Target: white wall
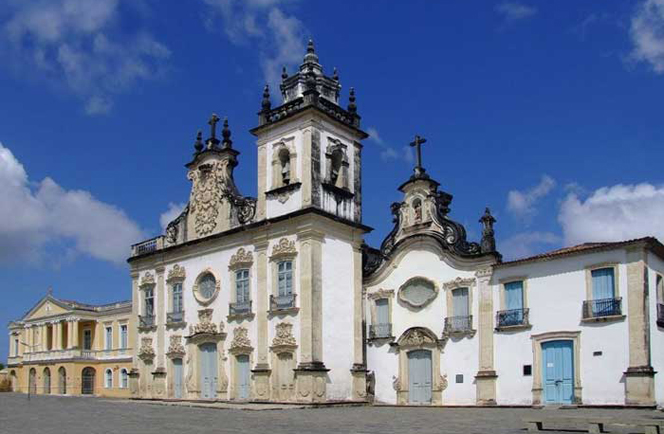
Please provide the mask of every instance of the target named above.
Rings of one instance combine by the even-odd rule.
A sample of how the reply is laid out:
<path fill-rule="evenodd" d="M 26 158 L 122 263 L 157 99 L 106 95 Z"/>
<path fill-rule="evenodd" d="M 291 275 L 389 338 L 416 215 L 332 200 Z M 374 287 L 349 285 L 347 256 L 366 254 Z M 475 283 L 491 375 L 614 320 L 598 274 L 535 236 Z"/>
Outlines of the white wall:
<path fill-rule="evenodd" d="M 664 275 L 664 261 L 651 253 L 648 255 L 649 277 L 649 298 L 650 302 L 649 306 L 650 320 L 651 364 L 653 368 L 657 373 L 655 376 L 655 395 L 658 407 L 664 407 L 664 328 L 657 325 L 657 303 L 664 303 L 664 300 L 658 299 L 656 280 L 657 274 Z"/>

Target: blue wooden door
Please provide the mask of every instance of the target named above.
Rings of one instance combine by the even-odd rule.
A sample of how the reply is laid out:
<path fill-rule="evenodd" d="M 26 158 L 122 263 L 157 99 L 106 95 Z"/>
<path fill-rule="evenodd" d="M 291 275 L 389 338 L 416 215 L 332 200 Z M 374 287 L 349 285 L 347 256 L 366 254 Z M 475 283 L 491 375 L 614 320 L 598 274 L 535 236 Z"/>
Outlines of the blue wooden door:
<path fill-rule="evenodd" d="M 237 361 L 238 375 L 237 379 L 238 391 L 238 399 L 242 399 L 244 400 L 249 399 L 250 395 L 250 364 L 248 355 L 237 355 Z"/>
<path fill-rule="evenodd" d="M 174 398 L 179 399 L 183 398 L 182 397 L 183 373 L 183 367 L 181 358 L 173 359 L 173 367 L 174 375 L 173 382 L 174 394 Z"/>
<path fill-rule="evenodd" d="M 216 344 L 208 343 L 210 344 L 204 344 L 200 346 L 201 361 L 200 372 L 201 396 L 205 399 L 213 399 L 216 397 L 217 375 L 217 357 Z"/>
<path fill-rule="evenodd" d="M 431 404 L 432 388 L 432 373 L 431 352 L 427 350 L 416 350 L 408 353 L 409 397 L 410 404 Z"/>
<path fill-rule="evenodd" d="M 543 366 L 542 368 L 545 404 L 572 404 L 574 396 L 574 371 L 573 348 L 573 342 L 567 340 L 546 342 L 542 344 Z"/>

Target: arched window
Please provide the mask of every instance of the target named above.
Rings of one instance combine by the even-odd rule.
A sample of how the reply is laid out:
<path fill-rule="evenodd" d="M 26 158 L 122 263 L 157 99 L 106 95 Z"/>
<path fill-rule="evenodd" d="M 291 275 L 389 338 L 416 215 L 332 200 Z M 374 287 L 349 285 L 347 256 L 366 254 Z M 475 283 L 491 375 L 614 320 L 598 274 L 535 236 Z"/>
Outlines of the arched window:
<path fill-rule="evenodd" d="M 67 393 L 66 388 L 66 371 L 64 367 L 60 367 L 58 371 L 58 393 L 63 395 Z"/>
<path fill-rule="evenodd" d="M 107 369 L 105 372 L 105 388 L 110 389 L 113 387 L 113 376 L 112 371 L 111 369 Z"/>
<path fill-rule="evenodd" d="M 43 372 L 43 386 L 44 388 L 43 393 L 46 394 L 50 394 L 51 390 L 51 379 L 50 370 L 49 368 L 45 368 Z"/>
<path fill-rule="evenodd" d="M 416 198 L 412 203 L 413 210 L 414 216 L 414 221 L 419 224 L 422 220 L 422 203 L 420 199 Z"/>
<path fill-rule="evenodd" d="M 124 389 L 128 388 L 128 372 L 127 370 L 123 368 L 121 371 L 120 378 L 121 376 L 120 383 L 120 387 Z"/>
<path fill-rule="evenodd" d="M 279 150 L 278 156 L 280 172 L 281 186 L 285 186 L 290 184 L 291 178 L 291 174 L 290 153 L 287 148 L 283 147 Z"/>
<path fill-rule="evenodd" d="M 344 180 L 344 177 L 342 173 L 342 166 L 344 154 L 341 149 L 337 149 L 332 152 L 330 163 L 330 183 L 340 188 L 346 187 Z"/>

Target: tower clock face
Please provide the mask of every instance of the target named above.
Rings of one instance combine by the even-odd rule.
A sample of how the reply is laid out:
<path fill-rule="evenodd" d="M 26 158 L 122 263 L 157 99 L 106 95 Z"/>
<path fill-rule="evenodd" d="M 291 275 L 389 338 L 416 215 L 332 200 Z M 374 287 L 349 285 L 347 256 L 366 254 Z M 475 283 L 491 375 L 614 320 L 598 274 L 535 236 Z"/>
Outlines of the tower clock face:
<path fill-rule="evenodd" d="M 206 299 L 210 299 L 214 294 L 216 290 L 216 279 L 212 274 L 208 273 L 201 277 L 199 284 L 199 292 L 202 298 Z"/>

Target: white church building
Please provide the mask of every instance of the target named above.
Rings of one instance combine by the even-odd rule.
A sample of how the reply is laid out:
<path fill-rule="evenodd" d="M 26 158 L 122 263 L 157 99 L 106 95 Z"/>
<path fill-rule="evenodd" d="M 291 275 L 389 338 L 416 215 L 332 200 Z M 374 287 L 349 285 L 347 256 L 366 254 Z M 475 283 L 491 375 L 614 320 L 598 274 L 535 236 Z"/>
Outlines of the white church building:
<path fill-rule="evenodd" d="M 362 140 L 369 136 L 362 130 L 352 87 L 346 109 L 340 105 L 341 86 L 336 72 L 326 77 L 311 41 L 299 70 L 289 76 L 284 69 L 281 87 L 282 104 L 273 108 L 266 86 L 257 126 L 250 131 L 257 137 L 257 198 L 243 196 L 234 183 L 233 172 L 239 163 L 226 120 L 217 139 L 217 115 L 210 118 L 210 137 L 204 141 L 199 132 L 186 173 L 192 184 L 190 199 L 182 214 L 167 226 L 166 234 L 133 246 L 130 262 L 132 285 L 132 315 L 136 338 L 129 388 L 134 398 L 243 400 L 281 402 L 367 401 L 404 405 L 535 405 L 558 404 L 647 406 L 664 405 L 664 344 L 664 246 L 654 238 L 580 245 L 504 263 L 494 243 L 494 219 L 488 210 L 481 216 L 482 236 L 478 243 L 467 240 L 465 228 L 450 218 L 451 195 L 441 190 L 432 166 L 428 174 L 421 162 L 422 137 L 415 137 L 418 160 L 412 176 L 398 187 L 404 199 L 391 205 L 395 226 L 378 248 L 365 245 L 363 236 L 372 229 L 362 223 Z"/>

